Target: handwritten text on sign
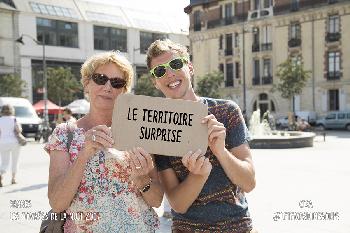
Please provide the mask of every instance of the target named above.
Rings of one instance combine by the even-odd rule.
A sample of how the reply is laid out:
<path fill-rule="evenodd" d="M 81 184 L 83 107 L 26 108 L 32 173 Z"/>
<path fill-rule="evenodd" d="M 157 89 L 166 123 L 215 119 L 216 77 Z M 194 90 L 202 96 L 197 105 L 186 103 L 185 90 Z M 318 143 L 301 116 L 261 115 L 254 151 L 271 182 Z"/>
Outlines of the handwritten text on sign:
<path fill-rule="evenodd" d="M 206 152 L 207 146 L 207 126 L 200 123 L 202 119 L 208 114 L 207 106 L 199 102 L 181 100 L 177 100 L 155 97 L 142 96 L 127 94 L 118 96 L 114 108 L 113 116 L 112 131 L 115 142 L 115 147 L 120 150 L 130 149 L 136 146 L 141 146 L 150 153 L 174 156 L 183 156 L 190 150 L 194 151 L 198 149 Z"/>

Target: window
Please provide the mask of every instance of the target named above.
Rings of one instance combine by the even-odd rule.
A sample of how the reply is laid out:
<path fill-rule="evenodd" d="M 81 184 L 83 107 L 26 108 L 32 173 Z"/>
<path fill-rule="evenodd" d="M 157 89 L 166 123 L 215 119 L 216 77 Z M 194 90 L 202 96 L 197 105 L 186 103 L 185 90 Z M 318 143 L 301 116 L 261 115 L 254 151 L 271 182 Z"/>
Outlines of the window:
<path fill-rule="evenodd" d="M 253 44 L 259 44 L 260 42 L 259 38 L 260 34 L 259 32 L 259 28 L 254 28 L 253 31 Z"/>
<path fill-rule="evenodd" d="M 272 50 L 271 35 L 271 26 L 264 26 L 262 29 L 262 45 L 261 49 L 264 51 L 268 50 Z"/>
<path fill-rule="evenodd" d="M 226 85 L 224 86 L 229 87 L 233 87 L 233 63 L 229 63 L 227 64 L 226 65 Z"/>
<path fill-rule="evenodd" d="M 340 68 L 340 52 L 328 52 L 328 76 L 329 78 L 337 76 L 339 76 Z"/>
<path fill-rule="evenodd" d="M 232 3 L 227 3 L 229 4 L 225 4 L 225 18 L 232 18 Z"/>
<path fill-rule="evenodd" d="M 239 64 L 237 61 L 235 64 L 235 75 L 236 79 L 237 79 L 241 78 L 239 76 Z"/>
<path fill-rule="evenodd" d="M 263 62 L 263 76 L 268 77 L 272 76 L 271 75 L 271 59 L 264 59 Z"/>
<path fill-rule="evenodd" d="M 263 8 L 270 8 L 268 7 L 272 6 L 272 0 L 262 0 L 263 2 Z"/>
<path fill-rule="evenodd" d="M 335 90 L 329 90 L 329 110 L 331 111 L 335 111 L 339 110 L 339 90 L 337 89 Z"/>
<path fill-rule="evenodd" d="M 328 32 L 331 33 L 338 33 L 339 31 L 339 15 L 331 15 L 333 16 L 329 16 L 328 27 Z"/>
<path fill-rule="evenodd" d="M 268 100 L 268 95 L 266 93 L 263 93 L 259 94 L 259 98 L 260 102 L 262 100 Z"/>
<path fill-rule="evenodd" d="M 350 113 L 347 113 L 347 119 L 350 119 Z"/>
<path fill-rule="evenodd" d="M 225 55 L 231 55 L 233 54 L 232 47 L 232 34 L 226 34 L 226 42 Z"/>
<path fill-rule="evenodd" d="M 98 26 L 94 25 L 94 49 L 99 50 L 118 50 L 121 52 L 127 52 L 127 31 L 126 29 L 122 29 L 106 27 Z"/>
<path fill-rule="evenodd" d="M 219 40 L 219 48 L 220 50 L 223 49 L 223 37 L 224 36 L 220 35 Z"/>
<path fill-rule="evenodd" d="M 292 0 L 291 9 L 293 11 L 297 11 L 299 8 L 299 0 Z"/>
<path fill-rule="evenodd" d="M 345 119 L 345 113 L 338 113 L 338 119 Z"/>
<path fill-rule="evenodd" d="M 254 0 L 253 5 L 253 10 L 257 10 L 260 9 L 260 0 Z"/>
<path fill-rule="evenodd" d="M 31 2 L 29 3 L 31 7 L 33 12 L 41 14 L 56 16 L 72 18 L 77 19 L 80 17 L 77 14 L 74 9 L 67 8 L 59 6 L 49 5 L 39 3 Z"/>
<path fill-rule="evenodd" d="M 194 31 L 200 31 L 201 29 L 201 18 L 200 20 L 201 12 L 199 11 L 195 11 L 194 14 Z"/>
<path fill-rule="evenodd" d="M 37 18 L 36 23 L 37 21 L 37 41 L 44 41 L 46 45 L 58 46 L 69 47 L 78 47 L 78 27 L 77 23 L 64 21 L 47 19 L 41 18 Z"/>
<path fill-rule="evenodd" d="M 301 32 L 300 23 L 296 22 L 297 23 L 292 23 L 290 27 L 290 38 L 293 39 L 300 39 L 301 37 Z"/>
<path fill-rule="evenodd" d="M 219 71 L 223 73 L 224 73 L 224 64 L 220 63 L 219 66 Z"/>
<path fill-rule="evenodd" d="M 141 30 L 140 35 L 140 53 L 144 54 L 146 53 L 148 48 L 151 44 L 152 43 L 156 40 L 160 39 L 160 40 L 168 38 L 166 34 L 162 34 L 149 32 L 142 32 Z"/>
<path fill-rule="evenodd" d="M 257 59 L 253 61 L 253 85 L 259 85 L 260 83 L 260 61 Z"/>

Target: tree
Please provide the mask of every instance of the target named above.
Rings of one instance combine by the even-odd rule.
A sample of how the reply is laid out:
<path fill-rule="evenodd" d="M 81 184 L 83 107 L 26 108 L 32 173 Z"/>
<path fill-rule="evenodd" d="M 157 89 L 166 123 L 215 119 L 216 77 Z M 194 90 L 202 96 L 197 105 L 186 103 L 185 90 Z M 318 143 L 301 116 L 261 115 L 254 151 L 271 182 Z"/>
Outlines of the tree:
<path fill-rule="evenodd" d="M 53 68 L 49 67 L 47 73 L 48 98 L 49 99 L 61 106 L 61 102 L 67 103 L 71 102 L 75 99 L 77 94 L 82 90 L 82 87 L 72 72 L 70 68 L 59 67 L 57 68 Z"/>
<path fill-rule="evenodd" d="M 196 93 L 200 96 L 202 96 L 214 98 L 220 98 L 221 96 L 219 90 L 224 80 L 224 77 L 222 72 L 214 71 L 216 72 L 209 73 L 203 76 L 204 77 L 199 77 L 199 81 L 197 82 Z"/>
<path fill-rule="evenodd" d="M 150 75 L 146 74 L 143 74 L 137 81 L 134 89 L 134 93 L 137 95 L 143 95 L 155 97 L 162 97 L 163 95 L 159 90 L 155 88 L 153 83 L 152 82 Z"/>
<path fill-rule="evenodd" d="M 13 97 L 23 97 L 22 94 L 25 90 L 26 88 L 26 82 L 23 80 L 17 75 L 11 74 L 7 74 L 9 75 L 0 76 L 0 96 Z"/>
<path fill-rule="evenodd" d="M 287 60 L 279 65 L 276 74 L 279 79 L 278 83 L 274 87 L 273 89 L 277 89 L 281 94 L 282 98 L 293 100 L 292 111 L 295 116 L 295 96 L 301 94 L 307 82 L 310 77 L 310 71 L 305 71 L 303 66 L 303 62 L 300 56 L 296 59 L 289 57 Z M 294 116 L 293 118 L 293 124 L 294 122 Z"/>

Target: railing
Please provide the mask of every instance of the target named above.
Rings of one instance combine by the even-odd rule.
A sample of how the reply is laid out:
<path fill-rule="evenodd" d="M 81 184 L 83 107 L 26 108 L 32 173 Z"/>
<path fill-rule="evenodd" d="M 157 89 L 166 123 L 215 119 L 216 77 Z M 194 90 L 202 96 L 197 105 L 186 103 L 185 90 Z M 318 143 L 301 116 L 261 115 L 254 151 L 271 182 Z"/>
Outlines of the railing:
<path fill-rule="evenodd" d="M 327 80 L 338 80 L 342 77 L 340 76 L 342 75 L 340 71 L 331 71 L 327 72 Z"/>
<path fill-rule="evenodd" d="M 342 35 L 338 32 L 332 33 L 328 32 L 325 39 L 327 42 L 335 42 L 340 40 L 341 36 Z"/>
<path fill-rule="evenodd" d="M 299 47 L 301 44 L 301 39 L 299 38 L 291 38 L 288 42 L 288 47 L 292 48 L 293 47 Z"/>
<path fill-rule="evenodd" d="M 261 46 L 261 51 L 268 51 L 272 50 L 272 43 L 262 43 Z"/>
<path fill-rule="evenodd" d="M 219 19 L 211 20 L 207 22 L 207 29 L 210 29 L 223 26 L 229 25 L 242 22 L 247 19 L 246 18 L 246 16 L 244 19 L 244 16 L 233 16 L 231 17 L 223 18 Z"/>
<path fill-rule="evenodd" d="M 252 52 L 256 52 L 260 51 L 260 48 L 259 43 L 253 43 L 252 48 Z"/>
<path fill-rule="evenodd" d="M 260 77 L 253 77 L 252 81 L 252 85 L 260 85 Z"/>
<path fill-rule="evenodd" d="M 273 79 L 272 76 L 263 76 L 262 79 L 262 85 L 265 85 L 272 84 Z"/>

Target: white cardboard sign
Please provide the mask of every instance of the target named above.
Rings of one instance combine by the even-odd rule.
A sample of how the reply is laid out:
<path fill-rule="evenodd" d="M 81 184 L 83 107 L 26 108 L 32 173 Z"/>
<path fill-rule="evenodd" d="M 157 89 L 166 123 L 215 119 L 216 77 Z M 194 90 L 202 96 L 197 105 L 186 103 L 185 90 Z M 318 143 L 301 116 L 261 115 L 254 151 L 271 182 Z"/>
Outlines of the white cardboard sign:
<path fill-rule="evenodd" d="M 118 96 L 114 106 L 112 124 L 112 129 L 113 137 L 115 142 L 114 147 L 119 150 L 125 150 L 140 146 L 150 153 L 171 156 L 183 156 L 190 150 L 194 152 L 198 149 L 206 152 L 208 145 L 208 129 L 206 124 L 202 124 L 201 121 L 208 113 L 208 107 L 204 103 L 183 100 L 179 100 L 157 97 L 142 96 L 142 95 L 123 94 Z"/>

